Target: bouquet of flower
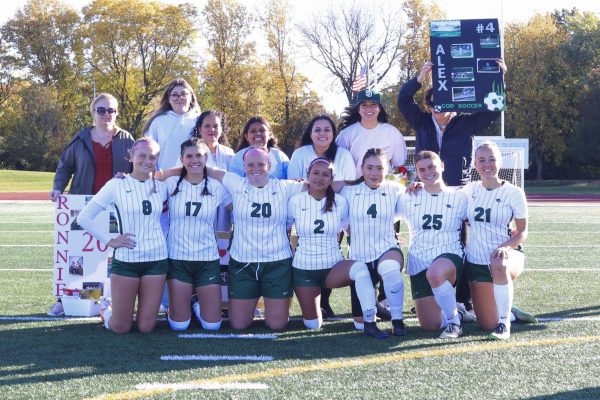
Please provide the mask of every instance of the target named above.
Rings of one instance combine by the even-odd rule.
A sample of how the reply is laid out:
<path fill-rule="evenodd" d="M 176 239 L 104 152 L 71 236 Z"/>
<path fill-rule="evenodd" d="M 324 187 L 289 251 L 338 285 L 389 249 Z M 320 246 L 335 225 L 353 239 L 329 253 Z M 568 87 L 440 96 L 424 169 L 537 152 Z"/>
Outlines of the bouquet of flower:
<path fill-rule="evenodd" d="M 410 171 L 404 166 L 397 167 L 391 167 L 389 173 L 386 177 L 386 179 L 391 180 L 397 182 L 404 187 L 407 187 L 410 182 Z"/>

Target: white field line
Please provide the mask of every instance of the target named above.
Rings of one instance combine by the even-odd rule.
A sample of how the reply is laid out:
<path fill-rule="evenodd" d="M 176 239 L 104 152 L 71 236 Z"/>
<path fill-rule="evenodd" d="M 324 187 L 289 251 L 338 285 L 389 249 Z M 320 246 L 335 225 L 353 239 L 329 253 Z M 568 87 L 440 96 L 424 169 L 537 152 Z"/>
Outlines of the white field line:
<path fill-rule="evenodd" d="M 231 382 L 229 383 L 178 383 L 168 384 L 154 383 L 140 384 L 136 385 L 136 390 L 157 390 L 155 389 L 164 390 L 260 390 L 269 389 L 268 385 L 260 383 L 236 382 Z"/>
<path fill-rule="evenodd" d="M 186 339 L 251 339 L 268 340 L 272 340 L 277 339 L 277 335 L 273 334 L 210 334 L 198 333 L 196 334 L 179 334 L 177 338 Z"/>
<path fill-rule="evenodd" d="M 246 356 L 240 355 L 176 355 L 164 355 L 159 358 L 163 361 L 257 361 L 262 362 L 273 361 L 273 357 L 269 356 L 261 355 Z"/>

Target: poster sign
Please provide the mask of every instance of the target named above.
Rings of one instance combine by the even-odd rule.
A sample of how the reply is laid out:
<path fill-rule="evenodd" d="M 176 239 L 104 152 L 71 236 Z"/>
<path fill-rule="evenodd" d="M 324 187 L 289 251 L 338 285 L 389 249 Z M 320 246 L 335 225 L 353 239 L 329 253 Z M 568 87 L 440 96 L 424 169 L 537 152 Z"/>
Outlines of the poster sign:
<path fill-rule="evenodd" d="M 64 288 L 73 289 L 100 289 L 102 296 L 110 296 L 110 270 L 108 266 L 112 258 L 112 249 L 102 243 L 78 225 L 76 219 L 78 214 L 93 196 L 89 195 L 60 195 L 55 204 L 54 253 L 53 257 L 54 269 L 54 279 L 53 296 L 62 296 Z M 117 232 L 118 230 L 115 211 L 110 209 L 98 215 L 95 220 L 105 231 Z"/>
<path fill-rule="evenodd" d="M 498 19 L 473 19 L 471 20 L 439 20 L 430 22 L 430 41 L 431 59 L 434 66 L 432 72 L 434 100 L 434 109 L 439 112 L 448 111 L 465 112 L 488 111 L 505 111 L 505 101 L 503 74 L 495 59 L 501 58 L 500 36 Z"/>

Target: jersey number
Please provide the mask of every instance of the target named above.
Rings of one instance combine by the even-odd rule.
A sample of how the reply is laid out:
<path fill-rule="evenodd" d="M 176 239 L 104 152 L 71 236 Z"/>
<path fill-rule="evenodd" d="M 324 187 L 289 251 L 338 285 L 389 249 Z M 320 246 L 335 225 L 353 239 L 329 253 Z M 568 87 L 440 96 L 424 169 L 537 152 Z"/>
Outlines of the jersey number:
<path fill-rule="evenodd" d="M 434 229 L 435 230 L 440 230 L 442 226 L 442 215 L 437 214 L 431 215 L 427 214 L 423 216 L 423 220 L 424 222 L 422 226 L 423 229 L 426 230 Z"/>
<path fill-rule="evenodd" d="M 253 209 L 251 213 L 251 217 L 259 218 L 260 217 L 268 218 L 271 217 L 272 213 L 271 204 L 269 203 L 265 203 L 261 204 L 257 203 L 252 203 L 252 205 Z"/>
<path fill-rule="evenodd" d="M 485 209 L 481 207 L 477 207 L 474 211 L 475 211 L 475 221 L 480 222 L 485 222 L 489 223 L 490 222 L 491 208 Z M 485 221 L 483 217 L 485 213 Z"/>
<path fill-rule="evenodd" d="M 316 234 L 323 234 L 324 232 L 323 227 L 324 229 L 325 222 L 322 220 L 317 219 L 317 220 L 314 221 L 314 225 L 316 226 L 313 232 Z"/>
<path fill-rule="evenodd" d="M 376 204 L 373 204 L 368 208 L 367 213 L 369 216 L 370 214 L 372 218 L 376 218 L 377 213 Z"/>
<path fill-rule="evenodd" d="M 196 217 L 198 214 L 201 208 L 202 204 L 201 202 L 186 202 L 185 204 L 186 216 L 191 216 Z M 192 207 L 194 207 L 193 214 L 192 211 Z"/>
<path fill-rule="evenodd" d="M 142 202 L 142 211 L 144 215 L 150 215 L 152 212 L 152 205 L 150 201 L 146 200 L 145 200 L 143 201 Z"/>

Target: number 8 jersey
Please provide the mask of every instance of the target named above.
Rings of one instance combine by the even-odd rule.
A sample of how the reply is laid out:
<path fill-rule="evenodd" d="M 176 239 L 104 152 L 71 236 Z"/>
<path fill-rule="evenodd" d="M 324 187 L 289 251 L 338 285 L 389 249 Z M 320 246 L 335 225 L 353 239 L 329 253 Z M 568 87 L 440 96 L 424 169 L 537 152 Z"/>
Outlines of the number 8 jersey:
<path fill-rule="evenodd" d="M 343 188 L 341 193 L 347 200 L 349 207 L 349 220 L 351 241 L 349 258 L 357 261 L 368 262 L 374 261 L 389 249 L 399 247 L 394 229 L 394 223 L 399 217 L 397 207 L 400 193 L 404 191 L 397 183 L 384 180 L 377 189 L 371 189 L 363 182 L 356 185 L 347 185 Z"/>
<path fill-rule="evenodd" d="M 524 192 L 519 188 L 506 181 L 498 188 L 490 190 L 483 187 L 481 181 L 468 183 L 462 190 L 467 195 L 468 203 L 468 218 L 471 229 L 466 250 L 467 261 L 475 264 L 486 265 L 490 263 L 491 254 L 496 248 L 510 238 L 510 223 L 514 218 L 523 219 L 528 217 L 527 203 Z"/>

